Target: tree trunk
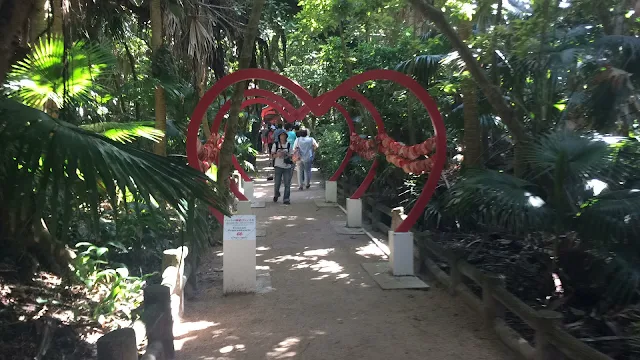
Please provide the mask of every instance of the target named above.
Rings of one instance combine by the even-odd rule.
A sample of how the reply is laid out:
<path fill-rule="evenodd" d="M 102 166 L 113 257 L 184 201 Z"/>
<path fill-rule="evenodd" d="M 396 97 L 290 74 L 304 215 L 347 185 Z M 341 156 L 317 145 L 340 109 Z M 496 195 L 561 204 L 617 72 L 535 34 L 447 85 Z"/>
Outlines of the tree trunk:
<path fill-rule="evenodd" d="M 52 28 L 51 30 L 53 34 L 63 34 L 63 11 L 62 0 L 50 0 L 52 17 Z"/>
<path fill-rule="evenodd" d="M 153 51 L 155 52 L 162 47 L 163 43 L 162 10 L 160 0 L 152 0 L 150 4 L 150 13 L 152 36 L 151 42 Z M 155 89 L 155 128 L 164 132 L 166 131 L 166 102 L 164 90 L 161 85 L 157 85 Z M 154 144 L 154 153 L 162 156 L 166 156 L 166 133 L 159 142 Z"/>
<path fill-rule="evenodd" d="M 46 31 L 48 27 L 48 23 L 47 20 L 48 16 L 45 11 L 45 6 L 48 0 L 36 0 L 34 6 L 33 11 L 30 17 L 29 22 L 29 41 L 31 44 L 35 44 L 39 37 L 43 35 Z"/>
<path fill-rule="evenodd" d="M 509 104 L 504 98 L 499 87 L 493 85 L 484 71 L 480 66 L 473 54 L 459 36 L 441 11 L 424 0 L 409 0 L 413 7 L 423 15 L 427 19 L 434 23 L 437 28 L 445 35 L 452 45 L 458 52 L 465 63 L 466 67 L 471 74 L 477 85 L 483 92 L 496 113 L 505 125 L 513 138 L 514 145 L 516 148 L 520 146 L 526 141 L 527 137 L 524 126 L 514 115 L 513 110 Z M 515 169 L 521 169 L 518 163 L 514 165 Z"/>
<path fill-rule="evenodd" d="M 16 47 L 13 41 L 22 28 L 26 21 L 32 14 L 36 0 L 10 0 L 8 1 L 0 1 L 0 34 L 2 34 L 0 37 L 0 84 L 3 84 L 6 78 L 6 75 L 15 59 Z"/>
<path fill-rule="evenodd" d="M 478 100 L 475 81 L 470 76 L 466 76 L 462 81 L 461 90 L 463 101 L 464 135 L 463 140 L 464 156 L 463 165 L 466 167 L 482 167 L 482 132 L 478 115 Z M 465 19 L 460 26 L 460 35 L 462 40 L 465 41 L 471 36 L 471 22 Z"/>
<path fill-rule="evenodd" d="M 203 97 L 207 89 L 206 89 L 208 70 L 207 66 L 202 62 L 196 65 L 196 91 L 200 100 Z M 210 126 L 208 120 L 208 113 L 203 117 L 202 124 L 202 128 L 204 136 L 208 139 L 211 135 Z"/>
<path fill-rule="evenodd" d="M 230 109 L 225 132 L 225 137 L 226 141 L 223 142 L 219 157 L 218 180 L 222 182 L 222 188 L 229 189 L 229 178 L 233 169 L 232 158 L 235 148 L 235 139 L 238 128 L 238 117 L 241 109 L 240 108 L 248 82 L 242 81 L 234 85 L 233 94 L 231 99 L 232 105 Z M 255 44 L 255 40 L 265 0 L 255 0 L 244 33 L 243 44 L 239 56 L 238 70 L 248 68 L 251 62 L 253 53 L 253 48 Z"/>

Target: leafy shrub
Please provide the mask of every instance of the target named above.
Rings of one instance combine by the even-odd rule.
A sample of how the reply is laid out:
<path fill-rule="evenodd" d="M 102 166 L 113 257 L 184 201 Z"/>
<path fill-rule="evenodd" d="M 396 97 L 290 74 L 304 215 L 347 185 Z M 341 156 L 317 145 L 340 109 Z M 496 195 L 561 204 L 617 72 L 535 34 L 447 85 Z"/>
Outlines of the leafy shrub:
<path fill-rule="evenodd" d="M 76 249 L 81 250 L 71 266 L 77 280 L 85 285 L 92 301 L 87 305 L 94 320 L 104 323 L 105 316 L 111 316 L 124 317 L 129 320 L 133 320 L 133 311 L 142 304 L 142 289 L 145 284 L 145 280 L 155 274 L 148 274 L 141 277 L 130 276 L 129 271 L 124 265 L 114 267 L 107 260 L 106 255 L 110 248 L 105 247 L 99 247 L 87 242 L 76 243 Z"/>

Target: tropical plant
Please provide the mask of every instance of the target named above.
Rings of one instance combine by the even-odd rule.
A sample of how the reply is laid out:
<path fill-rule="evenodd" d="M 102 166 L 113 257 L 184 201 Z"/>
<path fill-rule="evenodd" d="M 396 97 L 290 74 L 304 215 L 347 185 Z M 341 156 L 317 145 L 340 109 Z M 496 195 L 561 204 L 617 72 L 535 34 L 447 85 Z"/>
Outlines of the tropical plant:
<path fill-rule="evenodd" d="M 559 131 L 547 134 L 525 148 L 524 157 L 531 171 L 525 178 L 518 178 L 505 173 L 492 170 L 481 170 L 467 171 L 461 180 L 451 188 L 444 204 L 444 214 L 465 219 L 474 219 L 489 229 L 503 229 L 513 233 L 525 234 L 538 231 L 559 235 L 576 232 L 582 245 L 597 251 L 606 258 L 615 253 L 618 260 L 612 264 L 618 279 L 624 279 L 626 295 L 617 299 L 629 299 L 628 294 L 636 291 L 640 283 L 633 279 L 640 279 L 640 269 L 632 270 L 628 267 L 621 267 L 620 261 L 626 259 L 636 260 L 640 255 L 640 243 L 635 240 L 640 232 L 640 189 L 635 181 L 640 175 L 638 168 L 629 165 L 637 159 L 639 146 L 636 140 L 612 139 L 604 139 L 587 135 Z M 553 252 L 556 260 L 560 250 L 556 235 Z M 618 276 L 621 271 L 625 271 L 625 276 Z"/>
<path fill-rule="evenodd" d="M 59 36 L 54 36 L 48 40 L 43 37 L 32 49 L 31 53 L 23 60 L 16 63 L 9 74 L 7 84 L 9 95 L 18 99 L 27 105 L 42 110 L 56 111 L 62 108 L 67 102 L 74 102 L 80 104 L 92 100 L 102 89 L 101 84 L 95 81 L 100 75 L 104 75 L 114 63 L 115 59 L 103 46 L 78 41 L 74 43 L 66 51 L 64 40 Z"/>
<path fill-rule="evenodd" d="M 36 247 L 49 262 L 53 257 L 60 266 L 69 261 L 69 255 L 63 251 L 70 217 L 75 205 L 86 209 L 92 213 L 92 225 L 97 228 L 99 216 L 99 205 L 105 198 L 115 209 L 119 202 L 127 202 L 129 197 L 149 205 L 150 212 L 159 207 L 169 206 L 177 210 L 181 217 L 186 218 L 189 207 L 193 206 L 193 200 L 198 199 L 226 213 L 224 204 L 226 194 L 199 171 L 79 128 L 49 116 L 42 112 L 8 99 L 0 99 L 0 151 L 4 154 L 0 167 L 0 174 L 2 210 L 3 239 L 18 247 Z M 25 237 L 35 239 L 35 243 L 14 241 Z M 27 218 L 23 214 L 32 214 Z"/>

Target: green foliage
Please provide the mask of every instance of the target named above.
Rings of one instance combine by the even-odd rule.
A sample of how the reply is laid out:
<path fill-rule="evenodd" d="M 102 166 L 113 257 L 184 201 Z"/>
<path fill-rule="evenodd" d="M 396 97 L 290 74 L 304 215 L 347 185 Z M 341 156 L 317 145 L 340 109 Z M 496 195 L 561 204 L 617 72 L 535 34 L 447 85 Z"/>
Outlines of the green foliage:
<path fill-rule="evenodd" d="M 323 173 L 329 176 L 335 172 L 344 158 L 346 152 L 348 148 L 348 138 L 345 131 L 345 126 L 342 124 L 331 124 L 317 130 L 317 137 L 319 144 L 315 160 L 319 167 L 323 169 Z"/>
<path fill-rule="evenodd" d="M 80 251 L 71 267 L 78 281 L 83 282 L 92 298 L 92 302 L 88 305 L 93 319 L 99 321 L 105 316 L 124 316 L 129 320 L 133 320 L 133 311 L 142 304 L 142 289 L 145 284 L 145 280 L 155 274 L 150 274 L 140 277 L 130 276 L 127 268 L 123 266 L 115 268 L 111 267 L 105 256 L 110 249 L 106 247 L 99 247 L 87 242 L 76 243 L 76 248 Z"/>
<path fill-rule="evenodd" d="M 4 155 L 0 168 L 0 181 L 3 185 L 1 199 L 5 207 L 19 213 L 24 208 L 36 211 L 36 215 L 43 215 L 50 209 L 50 229 L 55 236 L 65 234 L 71 215 L 73 203 L 78 199 L 90 209 L 96 228 L 98 220 L 98 206 L 102 198 L 107 198 L 114 209 L 120 199 L 126 202 L 128 193 L 138 201 L 153 204 L 164 202 L 177 210 L 181 216 L 186 217 L 186 200 L 195 197 L 216 208 L 224 209 L 224 194 L 203 174 L 189 167 L 172 162 L 162 157 L 122 144 L 55 119 L 39 111 L 19 104 L 11 100 L 0 100 L 0 150 Z M 56 234 L 57 220 L 61 221 L 62 234 Z M 34 198 L 34 210 L 29 201 L 25 202 L 25 196 Z"/>
<path fill-rule="evenodd" d="M 94 94 L 103 89 L 100 83 L 95 81 L 100 75 L 104 75 L 114 63 L 113 56 L 103 47 L 79 41 L 72 44 L 68 50 L 65 61 L 65 49 L 63 39 L 57 35 L 48 40 L 44 37 L 32 48 L 32 52 L 23 60 L 15 64 L 8 76 L 8 87 L 10 95 L 15 97 L 27 105 L 37 108 L 42 109 L 48 101 L 52 101 L 58 108 L 62 108 L 65 102 L 75 101 L 81 103 L 90 101 Z M 65 73 L 65 62 L 67 68 Z"/>
<path fill-rule="evenodd" d="M 79 127 L 86 130 L 100 133 L 109 139 L 123 143 L 131 142 L 136 138 L 140 137 L 148 139 L 157 143 L 164 136 L 163 132 L 154 128 L 154 122 L 150 121 L 144 122 L 120 123 L 108 122 L 80 125 Z"/>

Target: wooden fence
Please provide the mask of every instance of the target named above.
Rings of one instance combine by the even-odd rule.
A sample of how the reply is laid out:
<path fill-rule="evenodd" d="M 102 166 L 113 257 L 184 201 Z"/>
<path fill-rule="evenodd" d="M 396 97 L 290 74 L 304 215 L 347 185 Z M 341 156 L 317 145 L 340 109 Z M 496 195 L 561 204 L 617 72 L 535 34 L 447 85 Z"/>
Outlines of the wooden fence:
<path fill-rule="evenodd" d="M 416 255 L 422 271 L 427 271 L 448 289 L 451 295 L 459 297 L 474 310 L 481 313 L 486 327 L 494 331 L 507 346 L 525 359 L 540 360 L 559 360 L 563 359 L 582 360 L 613 360 L 612 358 L 587 345 L 563 329 L 562 324 L 562 314 L 554 311 L 533 309 L 507 290 L 504 286 L 504 278 L 498 274 L 485 273 L 432 241 L 430 232 L 414 233 L 417 250 Z M 364 196 L 363 201 L 363 221 L 369 224 L 375 230 L 386 233 L 400 221 L 394 218 L 399 212 L 376 202 L 375 198 Z M 535 331 L 534 344 L 531 344 L 510 327 L 505 320 L 506 311 L 511 312 Z M 338 183 L 338 202 L 345 205 L 347 195 L 353 193 L 356 188 L 343 178 Z M 463 281 L 464 276 L 482 289 L 481 297 L 476 296 Z M 449 275 L 438 266 L 437 262 L 447 262 L 449 269 Z"/>
<path fill-rule="evenodd" d="M 161 284 L 148 285 L 144 290 L 142 321 L 134 323 L 133 327 L 116 330 L 108 333 L 101 337 L 97 343 L 98 360 L 138 360 L 138 343 L 146 337 L 147 341 L 146 353 L 142 356 L 142 360 L 162 360 L 173 359 L 175 355 L 173 329 L 173 320 L 182 316 L 184 308 L 184 289 L 190 269 L 185 272 L 185 264 L 188 253 L 188 248 L 184 246 L 176 249 L 165 250 L 163 254 L 162 267 L 162 280 Z"/>

